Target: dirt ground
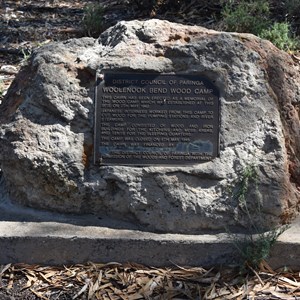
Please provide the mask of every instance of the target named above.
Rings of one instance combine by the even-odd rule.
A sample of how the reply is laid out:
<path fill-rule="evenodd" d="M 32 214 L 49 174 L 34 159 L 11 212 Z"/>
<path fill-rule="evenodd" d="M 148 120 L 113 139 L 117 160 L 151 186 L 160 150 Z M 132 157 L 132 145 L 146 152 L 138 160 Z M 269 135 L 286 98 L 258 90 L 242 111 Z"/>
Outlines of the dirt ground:
<path fill-rule="evenodd" d="M 65 266 L 43 266 L 19 264 L 11 264 L 0 266 L 0 300 L 69 299 L 198 299 L 300 299 L 300 280 L 299 273 L 286 270 L 273 271 L 266 263 L 262 264 L 259 271 L 251 270 L 242 274 L 237 268 L 215 268 L 207 270 L 200 267 L 193 268 L 173 266 L 172 268 L 154 268 L 132 264 L 123 265 L 115 263 L 105 264 L 90 263 L 85 265 Z M 64 40 L 85 35 L 82 25 L 82 21 L 84 14 L 84 7 L 89 4 L 98 3 L 98 0 L 1 0 L 0 5 L 0 102 L 19 69 L 26 61 L 34 48 L 50 42 Z M 121 18 L 127 19 L 151 17 L 160 17 L 164 14 L 171 20 L 187 23 L 198 24 L 208 27 L 217 26 L 211 12 L 218 9 L 213 2 L 199 6 L 192 5 L 199 2 L 192 1 L 191 5 L 180 8 L 180 16 L 174 15 L 163 9 L 142 7 L 138 4 L 131 6 L 126 5 L 127 1 L 103 1 L 102 4 L 107 6 L 106 28 Z"/>
<path fill-rule="evenodd" d="M 221 13 L 220 0 L 203 1 L 193 0 L 176 0 L 172 1 L 168 0 L 155 0 L 157 1 L 143 0 L 38 0 L 0 0 L 0 101 L 20 68 L 26 61 L 34 48 L 41 46 L 52 41 L 59 41 L 84 36 L 88 34 L 84 29 L 83 22 L 84 14 L 86 7 L 93 5 L 99 4 L 104 7 L 103 24 L 103 30 L 113 25 L 120 20 L 140 19 L 151 18 L 160 18 L 180 23 L 194 25 L 198 25 L 217 30 L 225 30 L 224 25 L 221 19 Z M 284 13 L 283 5 L 284 1 L 272 1 L 271 9 L 272 17 L 279 21 L 284 21 L 283 17 Z M 293 16 L 295 32 L 300 36 L 300 14 Z M 295 54 L 295 60 L 300 61 L 300 51 Z"/>
<path fill-rule="evenodd" d="M 68 0 L 64 1 L 50 0 L 42 0 L 36 1 L 28 0 L 24 1 L 18 0 L 5 0 L 0 2 L 0 85 L 1 90 L 0 97 L 4 95 L 19 69 L 29 56 L 34 48 L 53 41 L 64 40 L 75 37 L 81 37 L 84 33 L 82 28 L 83 8 L 87 5 L 98 1 L 76 1 Z"/>
<path fill-rule="evenodd" d="M 217 0 L 213 0 L 206 4 L 198 1 L 183 1 L 184 5 L 179 1 L 175 1 L 172 5 L 172 10 L 169 11 L 170 5 L 148 5 L 152 1 L 128 0 L 21 0 L 2 0 L 0 3 L 0 101 L 20 68 L 26 61 L 34 48 L 41 46 L 52 41 L 60 41 L 72 38 L 81 37 L 88 34 L 84 29 L 82 21 L 84 16 L 84 9 L 90 5 L 94 5 L 99 3 L 106 9 L 103 18 L 103 29 L 110 27 L 120 20 L 124 20 L 150 18 L 163 18 L 173 21 L 189 24 L 196 24 L 212 28 L 217 28 L 216 19 L 216 15 L 219 9 Z M 165 1 L 157 1 L 157 3 L 162 3 Z M 178 13 L 174 13 L 175 9 Z"/>

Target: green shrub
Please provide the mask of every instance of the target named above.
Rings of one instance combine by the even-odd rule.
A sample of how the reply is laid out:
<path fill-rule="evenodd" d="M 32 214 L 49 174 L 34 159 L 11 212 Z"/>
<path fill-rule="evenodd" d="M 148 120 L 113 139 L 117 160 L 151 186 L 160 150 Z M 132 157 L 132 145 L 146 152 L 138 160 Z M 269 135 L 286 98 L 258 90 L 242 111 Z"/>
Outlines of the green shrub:
<path fill-rule="evenodd" d="M 103 20 L 104 14 L 104 8 L 99 4 L 93 4 L 95 5 L 90 5 L 86 6 L 84 10 L 83 25 L 85 33 L 89 36 L 98 38 L 97 37 L 103 32 L 104 28 L 104 24 Z"/>
<path fill-rule="evenodd" d="M 268 1 L 264 0 L 258 0 L 246 1 L 244 0 L 240 1 L 234 0 L 236 1 L 228 1 L 223 9 L 221 13 L 227 31 L 245 32 L 248 33 L 258 34 L 264 29 L 268 27 L 270 23 L 269 18 L 269 5 Z"/>
<path fill-rule="evenodd" d="M 253 234 L 247 235 L 241 238 L 237 236 L 231 235 L 232 240 L 234 245 L 238 251 L 240 262 L 241 271 L 253 270 L 257 270 L 262 262 L 269 258 L 270 253 L 272 248 L 276 242 L 278 238 L 289 226 L 285 225 L 280 228 L 275 228 L 267 232 L 260 233 L 256 235 Z"/>
<path fill-rule="evenodd" d="M 269 29 L 263 29 L 259 35 L 259 36 L 270 41 L 277 47 L 282 50 L 288 51 L 289 50 L 295 50 L 299 45 L 299 41 L 295 38 L 291 36 L 290 29 L 290 25 L 286 22 L 279 23 L 275 22 Z"/>
<path fill-rule="evenodd" d="M 262 38 L 270 40 L 272 43 L 280 49 L 285 51 L 294 50 L 299 46 L 299 42 L 291 34 L 289 22 L 277 22 L 272 24 L 270 20 L 270 11 L 269 2 L 266 0 L 252 0 L 248 1 L 242 0 L 232 0 L 226 3 L 222 11 L 222 15 L 226 30 L 240 32 L 245 32 L 252 33 Z M 300 6 L 300 0 L 285 0 L 285 6 L 286 14 L 292 16 L 299 12 Z"/>
<path fill-rule="evenodd" d="M 238 209 L 243 216 L 246 217 L 249 234 L 243 235 L 243 236 L 235 234 L 229 232 L 229 236 L 237 250 L 240 260 L 241 270 L 244 271 L 258 269 L 260 264 L 267 259 L 273 246 L 280 234 L 284 232 L 289 226 L 275 227 L 270 230 L 266 231 L 264 226 L 265 220 L 265 216 L 262 210 L 262 202 L 261 196 L 258 190 L 259 180 L 257 167 L 253 165 L 248 165 L 242 171 L 239 178 L 234 183 L 234 188 L 232 192 L 232 197 L 237 201 Z"/>

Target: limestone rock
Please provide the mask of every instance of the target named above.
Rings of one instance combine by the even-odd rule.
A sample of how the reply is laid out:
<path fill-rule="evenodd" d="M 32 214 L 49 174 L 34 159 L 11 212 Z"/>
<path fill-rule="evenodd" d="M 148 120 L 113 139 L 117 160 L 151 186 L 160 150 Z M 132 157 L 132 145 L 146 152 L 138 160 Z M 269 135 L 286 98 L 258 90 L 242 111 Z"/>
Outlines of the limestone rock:
<path fill-rule="evenodd" d="M 218 32 L 195 26 L 188 26 L 157 20 L 121 22 L 106 31 L 96 40 L 89 38 L 76 39 L 47 45 L 35 50 L 28 64 L 21 70 L 0 107 L 0 162 L 3 178 L 13 201 L 27 206 L 63 212 L 88 213 L 130 221 L 147 230 L 184 233 L 197 233 L 208 229 L 219 230 L 225 227 L 247 227 L 249 220 L 237 200 L 229 190 L 241 177 L 241 171 L 248 165 L 256 165 L 258 170 L 258 186 L 248 196 L 249 207 L 257 205 L 255 198 L 261 202 L 265 226 L 270 227 L 288 220 L 298 213 L 300 196 L 300 134 L 299 130 L 300 98 L 300 81 L 299 68 L 288 55 L 274 47 L 271 43 L 249 34 L 241 34 Z M 146 167 L 124 166 L 97 166 L 93 164 L 93 117 L 94 111 L 93 94 L 96 74 L 104 69 L 118 71 L 199 74 L 209 77 L 220 90 L 221 115 L 220 128 L 220 156 L 209 162 L 186 166 L 175 167 L 150 166 Z"/>

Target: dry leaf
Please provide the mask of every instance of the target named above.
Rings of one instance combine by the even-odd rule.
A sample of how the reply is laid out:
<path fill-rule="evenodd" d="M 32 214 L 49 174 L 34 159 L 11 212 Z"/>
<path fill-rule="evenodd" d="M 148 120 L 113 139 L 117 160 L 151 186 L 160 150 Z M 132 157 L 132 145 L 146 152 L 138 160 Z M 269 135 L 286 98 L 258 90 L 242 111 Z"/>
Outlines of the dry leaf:
<path fill-rule="evenodd" d="M 88 281 L 81 289 L 81 290 L 72 297 L 72 300 L 76 299 L 77 298 L 87 290 L 89 283 Z"/>
<path fill-rule="evenodd" d="M 90 285 L 88 293 L 88 300 L 90 300 L 93 296 L 99 289 L 101 284 L 102 278 L 102 272 L 101 270 L 96 281 L 93 285 L 93 283 L 91 280 Z"/>
<path fill-rule="evenodd" d="M 0 272 L 0 276 L 2 276 L 8 269 L 9 271 L 9 269 L 11 266 L 11 264 L 8 264 L 4 266 L 1 266 Z"/>

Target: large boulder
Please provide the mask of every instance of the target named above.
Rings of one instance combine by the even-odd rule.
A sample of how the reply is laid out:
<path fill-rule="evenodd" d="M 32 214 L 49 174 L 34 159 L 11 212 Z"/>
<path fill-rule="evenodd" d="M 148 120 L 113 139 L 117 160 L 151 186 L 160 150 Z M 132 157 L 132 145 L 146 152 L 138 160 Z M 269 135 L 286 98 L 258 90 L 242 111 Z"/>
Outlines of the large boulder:
<path fill-rule="evenodd" d="M 218 32 L 195 26 L 188 26 L 157 20 L 121 22 L 104 32 L 98 39 L 84 38 L 49 44 L 36 50 L 26 66 L 19 73 L 0 107 L 0 161 L 3 179 L 13 201 L 26 206 L 62 212 L 79 213 L 90 213 L 130 221 L 147 230 L 181 233 L 199 233 L 209 229 L 218 230 L 228 227 L 241 228 L 249 223 L 248 210 L 255 220 L 258 205 L 263 218 L 263 226 L 267 228 L 286 222 L 298 213 L 300 196 L 300 134 L 299 130 L 300 90 L 299 66 L 295 64 L 289 55 L 279 50 L 269 42 L 248 34 Z M 208 77 L 218 89 L 220 94 L 220 155 L 210 161 L 191 165 L 171 166 L 101 166 L 93 164 L 93 129 L 95 76 L 104 69 L 116 71 L 176 74 L 198 74 Z M 257 178 L 252 190 L 246 189 L 247 175 L 244 171 L 251 166 L 256 166 Z M 245 198 L 232 196 L 235 191 L 245 192 Z M 238 191 L 237 184 L 244 184 Z"/>

